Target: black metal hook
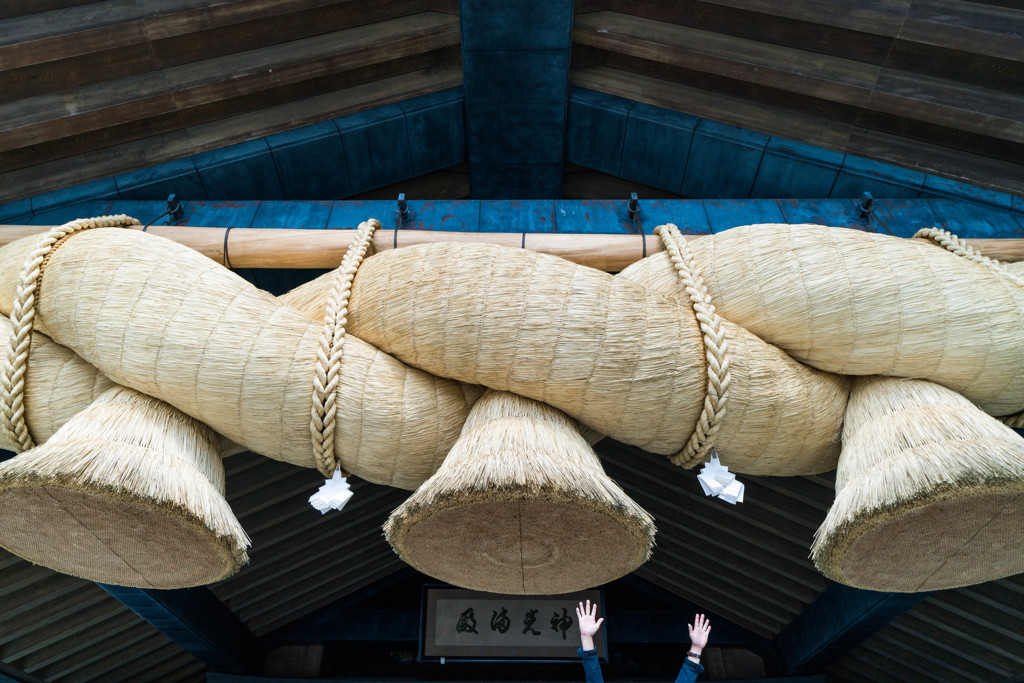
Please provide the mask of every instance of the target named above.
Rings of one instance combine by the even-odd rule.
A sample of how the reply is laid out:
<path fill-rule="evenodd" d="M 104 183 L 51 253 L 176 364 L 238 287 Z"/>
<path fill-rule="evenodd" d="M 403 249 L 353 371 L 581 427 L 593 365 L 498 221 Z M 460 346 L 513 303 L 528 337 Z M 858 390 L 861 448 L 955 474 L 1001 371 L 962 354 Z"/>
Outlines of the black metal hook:
<path fill-rule="evenodd" d="M 870 192 L 864 192 L 857 206 L 857 219 L 864 222 L 868 222 L 871 220 L 874 210 L 874 198 Z"/>

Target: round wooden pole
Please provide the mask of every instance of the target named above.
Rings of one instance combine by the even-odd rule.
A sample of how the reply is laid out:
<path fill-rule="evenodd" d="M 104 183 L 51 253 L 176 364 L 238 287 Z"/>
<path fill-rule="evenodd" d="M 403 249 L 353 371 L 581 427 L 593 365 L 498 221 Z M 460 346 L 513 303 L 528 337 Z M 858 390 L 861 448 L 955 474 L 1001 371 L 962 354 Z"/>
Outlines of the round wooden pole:
<path fill-rule="evenodd" d="M 267 229 L 175 226 L 152 226 L 147 231 L 174 240 L 232 268 L 270 268 L 327 269 L 336 267 L 355 235 L 355 230 Z M 575 263 L 608 272 L 618 272 L 644 256 L 662 250 L 660 239 L 654 235 L 536 233 L 490 233 L 399 230 L 377 230 L 372 241 L 375 251 L 435 242 L 480 242 L 523 248 L 560 257 Z M 1024 238 L 970 239 L 964 240 L 985 256 L 1007 262 L 1024 261 Z M 52 226 L 0 226 L 0 246 L 25 236 L 46 232 Z M 687 240 L 701 237 L 687 235 Z"/>

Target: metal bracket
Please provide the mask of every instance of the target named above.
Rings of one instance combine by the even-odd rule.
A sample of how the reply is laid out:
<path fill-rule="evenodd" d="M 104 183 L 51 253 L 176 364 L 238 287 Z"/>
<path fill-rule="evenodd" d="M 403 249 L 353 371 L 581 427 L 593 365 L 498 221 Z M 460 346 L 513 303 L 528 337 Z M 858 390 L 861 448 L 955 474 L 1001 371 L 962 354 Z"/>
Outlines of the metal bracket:
<path fill-rule="evenodd" d="M 396 229 L 400 228 L 407 222 L 411 220 L 412 214 L 408 207 L 407 201 L 405 197 L 405 193 L 401 193 L 398 195 L 396 212 L 398 215 Z"/>
<path fill-rule="evenodd" d="M 870 222 L 872 218 L 874 210 L 874 198 L 870 192 L 864 192 L 857 205 L 857 219 L 864 222 Z"/>
<path fill-rule="evenodd" d="M 166 201 L 168 214 L 172 217 L 175 222 L 182 220 L 184 216 L 184 210 L 179 200 L 177 199 L 176 194 L 170 194 Z"/>
<path fill-rule="evenodd" d="M 641 207 L 636 192 L 631 192 L 627 206 L 628 216 L 633 225 L 633 232 L 636 234 L 643 234 L 642 227 L 640 220 Z"/>

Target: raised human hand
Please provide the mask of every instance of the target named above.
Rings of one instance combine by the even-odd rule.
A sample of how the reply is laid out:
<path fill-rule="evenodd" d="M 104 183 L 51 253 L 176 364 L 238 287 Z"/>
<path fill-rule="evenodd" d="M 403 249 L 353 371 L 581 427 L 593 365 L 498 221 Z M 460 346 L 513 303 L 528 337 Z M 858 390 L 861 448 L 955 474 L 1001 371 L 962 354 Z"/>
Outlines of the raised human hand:
<path fill-rule="evenodd" d="M 592 606 L 588 599 L 585 607 L 582 601 L 576 609 L 581 636 L 590 637 L 594 636 L 598 631 L 603 622 L 603 618 L 595 619 L 597 612 L 597 605 L 595 602 Z"/>
<path fill-rule="evenodd" d="M 696 614 L 693 624 L 688 624 L 689 633 L 691 641 L 691 651 L 699 655 L 702 650 L 707 644 L 711 628 L 710 623 L 703 614 Z"/>

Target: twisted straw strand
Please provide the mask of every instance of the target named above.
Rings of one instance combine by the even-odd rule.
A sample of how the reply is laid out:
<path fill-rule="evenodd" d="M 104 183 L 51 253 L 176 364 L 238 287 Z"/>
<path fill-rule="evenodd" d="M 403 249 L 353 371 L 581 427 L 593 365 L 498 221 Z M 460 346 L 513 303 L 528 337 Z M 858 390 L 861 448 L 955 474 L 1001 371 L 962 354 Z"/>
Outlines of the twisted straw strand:
<path fill-rule="evenodd" d="M 372 241 L 373 232 L 381 226 L 378 220 L 372 219 L 360 224 L 355 237 L 337 269 L 327 304 L 314 376 L 310 428 L 317 468 L 325 477 L 330 478 L 340 465 L 335 453 L 334 441 L 337 407 L 337 392 L 340 381 L 341 361 L 346 330 L 348 306 L 352 284 L 356 273 Z"/>
<path fill-rule="evenodd" d="M 701 414 L 694 431 L 683 450 L 671 458 L 672 462 L 685 468 L 694 467 L 712 448 L 726 410 L 731 379 L 728 345 L 721 317 L 717 314 L 704 284 L 700 270 L 678 228 L 673 223 L 656 227 L 655 232 L 659 235 L 688 296 L 701 329 L 707 363 L 707 389 Z"/>
<path fill-rule="evenodd" d="M 1019 286 L 1024 287 L 1024 280 L 1004 268 L 1001 262 L 979 254 L 976 250 L 957 236 L 947 230 L 933 227 L 929 228 L 922 228 L 915 233 L 914 238 L 923 238 L 928 239 L 947 250 L 956 255 L 989 268 L 999 275 L 1011 281 Z M 995 418 L 1012 428 L 1024 428 L 1024 411 L 1015 414 Z"/>
<path fill-rule="evenodd" d="M 43 270 L 50 257 L 65 239 L 83 230 L 104 227 L 125 227 L 142 224 L 138 220 L 124 215 L 117 215 L 75 220 L 53 228 L 42 237 L 21 271 L 10 318 L 12 327 L 0 375 L 0 427 L 10 444 L 15 445 L 23 452 L 36 446 L 27 426 L 24 400 L 25 380 L 35 318 L 35 307 Z"/>

